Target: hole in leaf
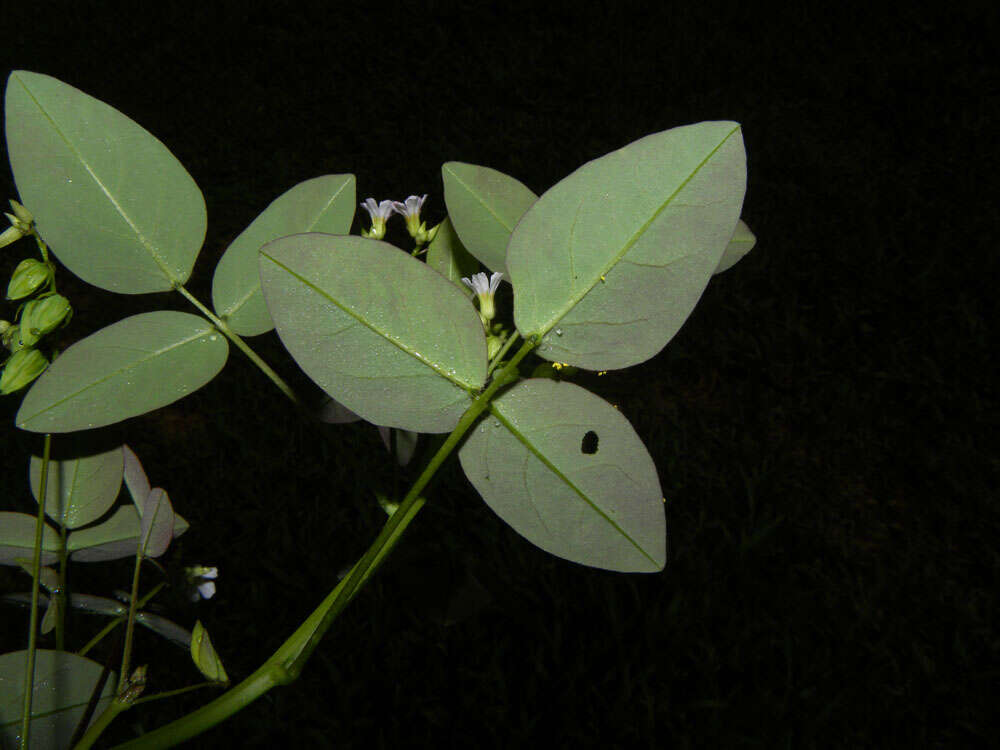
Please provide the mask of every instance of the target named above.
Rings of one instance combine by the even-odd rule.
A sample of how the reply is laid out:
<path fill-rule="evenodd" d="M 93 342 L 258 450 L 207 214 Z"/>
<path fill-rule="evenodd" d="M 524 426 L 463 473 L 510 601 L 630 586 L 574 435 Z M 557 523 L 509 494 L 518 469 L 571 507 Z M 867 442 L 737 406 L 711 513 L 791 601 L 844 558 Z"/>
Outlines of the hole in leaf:
<path fill-rule="evenodd" d="M 584 436 L 581 442 L 581 452 L 585 454 L 591 455 L 596 453 L 598 448 L 598 435 L 593 431 L 588 431 Z"/>

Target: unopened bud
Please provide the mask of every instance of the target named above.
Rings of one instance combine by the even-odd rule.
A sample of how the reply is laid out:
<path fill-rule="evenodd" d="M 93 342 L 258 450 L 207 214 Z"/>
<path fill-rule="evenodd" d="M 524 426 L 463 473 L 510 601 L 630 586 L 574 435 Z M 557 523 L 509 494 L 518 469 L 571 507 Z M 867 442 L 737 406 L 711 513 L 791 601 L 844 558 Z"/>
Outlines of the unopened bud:
<path fill-rule="evenodd" d="M 14 300 L 21 299 L 32 294 L 48 281 L 51 273 L 50 268 L 43 262 L 31 257 L 20 262 L 13 272 L 7 291 L 7 300 Z"/>
<path fill-rule="evenodd" d="M 25 387 L 35 380 L 45 370 L 49 363 L 38 350 L 30 348 L 22 348 L 12 354 L 4 366 L 0 381 L 0 394 L 6 395 L 17 391 Z"/>
<path fill-rule="evenodd" d="M 12 325 L 5 320 L 6 327 L 0 326 L 2 329 L 2 340 L 3 346 L 13 353 L 24 347 L 20 340 L 20 327 L 16 325 Z"/>
<path fill-rule="evenodd" d="M 27 303 L 23 309 L 20 321 L 21 332 L 20 336 L 23 346 L 32 346 L 43 336 L 69 320 L 72 310 L 68 299 L 58 294 L 53 294 Z"/>

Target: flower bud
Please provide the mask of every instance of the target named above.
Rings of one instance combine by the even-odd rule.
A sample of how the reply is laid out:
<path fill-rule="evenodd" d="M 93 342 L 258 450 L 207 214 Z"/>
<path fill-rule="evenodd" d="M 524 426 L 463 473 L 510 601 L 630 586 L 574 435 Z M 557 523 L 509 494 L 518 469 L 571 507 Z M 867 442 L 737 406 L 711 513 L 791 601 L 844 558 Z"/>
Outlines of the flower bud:
<path fill-rule="evenodd" d="M 3 321 L 7 326 L 0 326 L 3 329 L 1 335 L 3 346 L 13 353 L 24 347 L 20 340 L 20 327 L 16 325 L 11 325 L 8 321 Z"/>
<path fill-rule="evenodd" d="M 0 394 L 6 395 L 22 389 L 31 383 L 45 370 L 49 363 L 38 350 L 30 348 L 22 348 L 12 354 L 7 361 L 0 376 Z"/>
<path fill-rule="evenodd" d="M 67 298 L 58 294 L 53 294 L 27 303 L 23 309 L 20 321 L 20 332 L 21 343 L 25 346 L 31 346 L 43 336 L 56 328 L 65 321 L 68 322 L 72 309 Z"/>
<path fill-rule="evenodd" d="M 21 299 L 35 293 L 50 277 L 50 268 L 43 262 L 31 257 L 20 262 L 13 272 L 7 291 L 7 300 L 14 300 Z"/>

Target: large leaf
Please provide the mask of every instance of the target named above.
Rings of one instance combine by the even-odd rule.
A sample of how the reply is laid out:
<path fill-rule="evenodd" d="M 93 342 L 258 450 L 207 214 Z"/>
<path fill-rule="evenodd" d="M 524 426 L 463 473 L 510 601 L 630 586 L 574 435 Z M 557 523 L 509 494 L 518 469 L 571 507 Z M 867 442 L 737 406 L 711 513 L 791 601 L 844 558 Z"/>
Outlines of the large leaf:
<path fill-rule="evenodd" d="M 16 565 L 18 559 L 30 562 L 33 558 L 36 518 L 27 514 L 4 511 L 0 511 L 0 564 L 9 565 Z M 49 525 L 43 525 L 41 564 L 48 565 L 57 561 L 60 542 L 58 534 Z"/>
<path fill-rule="evenodd" d="M 694 307 L 717 266 L 738 221 L 745 190 L 745 155 L 740 127 L 732 122 L 705 122 L 647 136 L 601 158 L 589 162 L 548 190 L 528 211 L 513 232 L 507 252 L 507 265 L 514 290 L 515 323 L 522 336 L 543 336 L 538 353 L 547 359 L 596 370 L 628 367 L 654 356 L 675 335 Z"/>
<path fill-rule="evenodd" d="M 260 288 L 259 268 L 257 254 L 261 247 L 268 242 L 287 235 L 310 232 L 349 234 L 356 207 L 356 178 L 351 174 L 321 176 L 298 184 L 274 200 L 230 245 L 216 267 L 212 288 L 213 305 L 217 313 L 240 336 L 252 336 L 264 333 L 273 328 Z"/>
<path fill-rule="evenodd" d="M 100 664 L 70 652 L 47 650 L 36 650 L 32 694 L 32 717 L 30 725 L 30 748 L 67 748 L 77 724 L 82 717 L 95 687 L 104 670 Z M 23 650 L 0 655 L 0 737 L 4 749 L 18 747 L 24 696 L 23 688 L 27 651 Z M 115 673 L 111 672 L 108 676 L 90 723 L 100 716 L 113 696 L 116 683 Z"/>
<path fill-rule="evenodd" d="M 537 195 L 516 179 L 491 168 L 459 162 L 447 162 L 441 167 L 448 214 L 462 242 L 472 255 L 493 271 L 505 272 L 507 244 L 514 227 L 528 209 L 537 199 Z"/>
<path fill-rule="evenodd" d="M 10 162 L 21 201 L 34 216 L 41 235 L 68 270 L 93 285 L 116 292 L 133 294 L 171 290 L 174 284 L 186 282 L 205 237 L 206 213 L 203 196 L 191 176 L 160 141 L 116 109 L 52 77 L 26 71 L 15 71 L 9 76 L 6 93 L 6 131 Z"/>
<path fill-rule="evenodd" d="M 358 237 L 306 234 L 277 239 L 260 252 L 260 271 L 265 300 L 283 344 L 306 373 L 335 400 L 370 423 L 421 432 L 450 432 L 470 403 L 470 394 L 484 386 L 487 363 L 484 330 L 473 305 L 455 286 L 425 264 L 387 243 Z"/>
<path fill-rule="evenodd" d="M 435 236 L 428 247 L 426 258 L 427 265 L 433 268 L 454 284 L 470 299 L 473 293 L 466 285 L 461 282 L 462 278 L 470 277 L 479 270 L 479 261 L 467 251 L 455 231 L 450 220 L 447 216 L 439 226 Z"/>
<path fill-rule="evenodd" d="M 102 329 L 74 344 L 59 356 L 26 394 L 16 418 L 17 427 L 31 431 L 59 433 L 104 426 L 157 409 L 179 399 L 206 384 L 222 369 L 228 355 L 228 344 L 213 326 L 201 317 L 176 311 L 157 311 L 132 316 Z"/>
<path fill-rule="evenodd" d="M 100 517 L 113 505 L 121 488 L 124 465 L 122 446 L 105 452 L 61 461 L 50 461 L 47 480 L 45 512 L 51 518 L 70 529 L 88 524 Z M 29 468 L 29 482 L 36 501 L 39 497 L 42 462 L 40 457 L 32 455 Z"/>
<path fill-rule="evenodd" d="M 140 516 L 133 506 L 121 506 L 110 518 L 99 525 L 78 530 L 68 536 L 67 547 L 74 561 L 83 562 L 99 562 L 133 556 L 136 552 L 140 534 Z"/>
<path fill-rule="evenodd" d="M 608 403 L 575 384 L 544 379 L 526 379 L 491 403 L 491 414 L 471 431 L 459 454 L 463 470 L 486 502 L 512 528 L 538 547 L 571 561 L 610 570 L 634 572 L 655 572 L 663 569 L 666 559 L 666 527 L 661 489 L 653 461 L 627 419 Z"/>
<path fill-rule="evenodd" d="M 740 219 L 723 255 L 713 273 L 717 274 L 721 273 L 732 267 L 756 245 L 756 238 L 746 223 Z"/>

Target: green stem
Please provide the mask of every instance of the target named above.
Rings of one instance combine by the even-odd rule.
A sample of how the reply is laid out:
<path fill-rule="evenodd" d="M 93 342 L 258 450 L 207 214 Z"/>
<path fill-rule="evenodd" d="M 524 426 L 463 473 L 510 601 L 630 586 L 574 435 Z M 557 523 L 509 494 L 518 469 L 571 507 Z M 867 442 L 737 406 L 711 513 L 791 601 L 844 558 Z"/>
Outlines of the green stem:
<path fill-rule="evenodd" d="M 80 656 L 84 656 L 106 636 L 127 619 L 127 615 L 119 615 L 103 628 L 82 648 L 75 653 Z M 161 582 L 139 600 L 136 610 L 141 610 L 149 600 L 153 598 L 161 589 L 167 585 L 166 582 Z"/>
<path fill-rule="evenodd" d="M 131 705 L 117 696 L 108 704 L 106 709 L 100 714 L 97 717 L 85 733 L 78 743 L 74 746 L 74 750 L 88 750 L 111 723 L 118 714 L 130 707 Z"/>
<path fill-rule="evenodd" d="M 515 330 L 508 338 L 494 357 L 488 368 L 487 377 L 491 375 L 512 345 L 519 336 L 519 333 Z"/>
<path fill-rule="evenodd" d="M 248 705 L 275 686 L 287 684 L 295 679 L 331 624 L 353 598 L 397 542 L 425 502 L 419 494 L 458 443 L 485 410 L 500 388 L 518 380 L 517 364 L 537 345 L 537 338 L 525 342 L 519 351 L 474 401 L 429 463 L 368 550 L 306 620 L 265 663 L 247 678 L 210 703 L 183 717 L 127 743 L 117 746 L 116 750 L 153 750 L 172 746 L 206 731 Z"/>
<path fill-rule="evenodd" d="M 20 747 L 24 750 L 28 747 L 34 682 L 33 684 L 36 649 L 36 637 L 38 625 L 39 582 L 47 490 L 47 477 L 50 460 L 51 434 L 46 433 L 44 440 L 43 456 L 38 499 L 38 510 L 33 551 L 31 602 L 29 621 L 29 636 L 25 670 L 22 715 L 20 737 Z"/>
<path fill-rule="evenodd" d="M 138 591 L 140 574 L 143 556 L 143 547 L 145 540 L 144 538 L 137 547 L 134 566 L 132 585 L 129 601 L 129 608 L 125 633 L 125 639 L 121 666 L 116 694 L 120 697 L 129 686 L 128 670 L 130 661 L 138 600 Z"/>
<path fill-rule="evenodd" d="M 220 318 L 213 313 L 199 301 L 181 284 L 177 284 L 174 288 L 186 298 L 249 358 L 292 402 L 301 408 L 303 404 L 290 386 L 265 362 Z"/>

